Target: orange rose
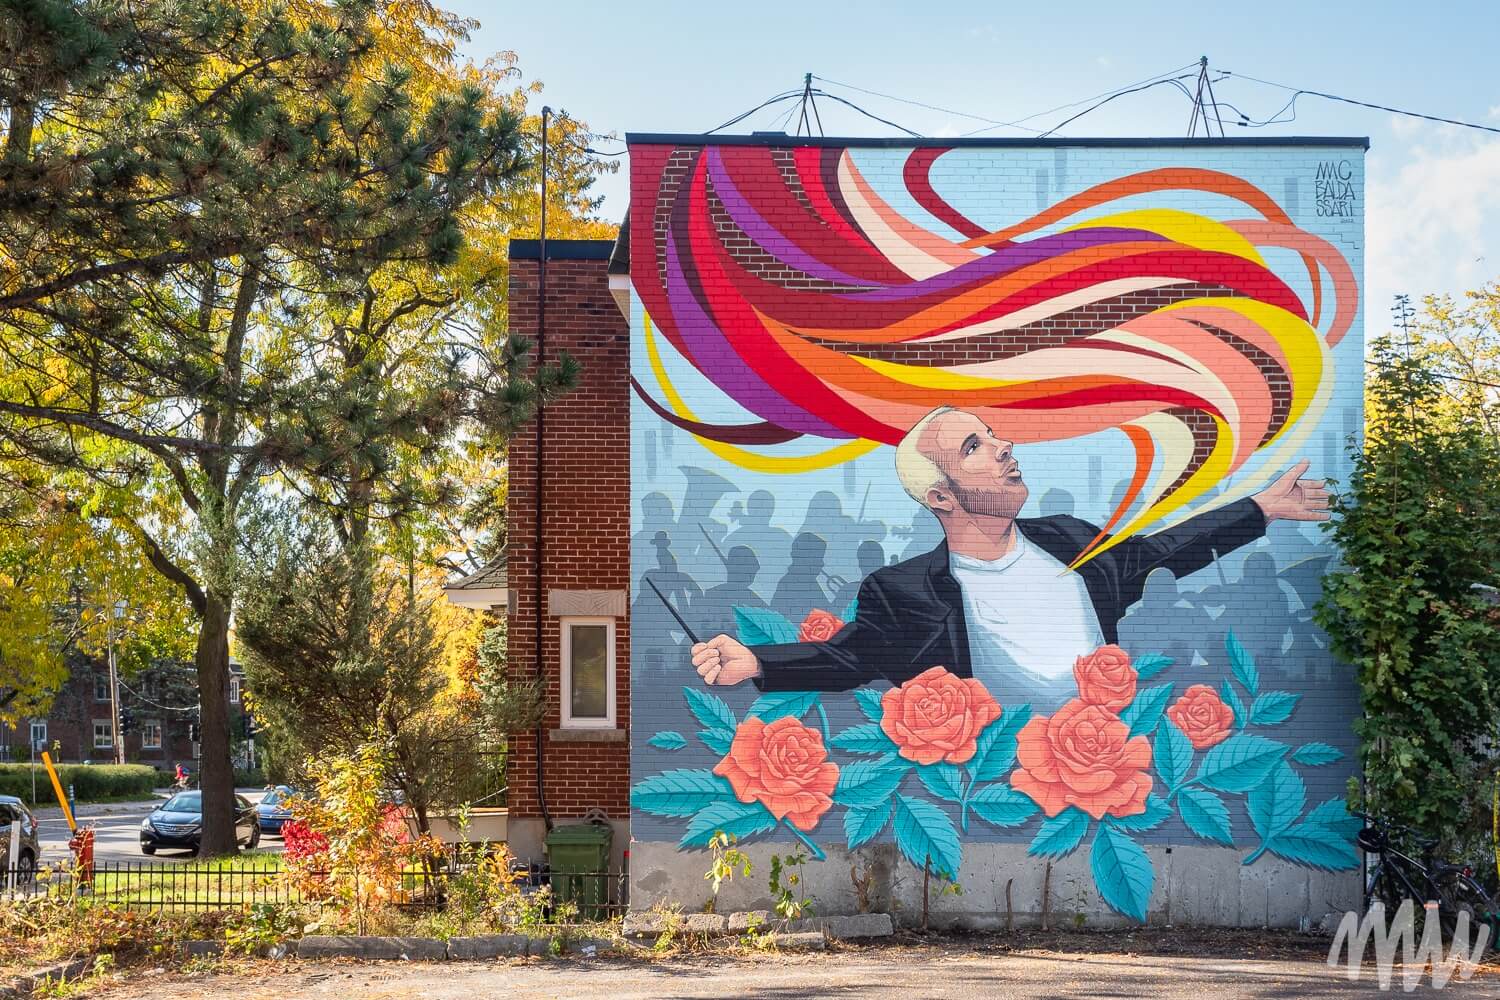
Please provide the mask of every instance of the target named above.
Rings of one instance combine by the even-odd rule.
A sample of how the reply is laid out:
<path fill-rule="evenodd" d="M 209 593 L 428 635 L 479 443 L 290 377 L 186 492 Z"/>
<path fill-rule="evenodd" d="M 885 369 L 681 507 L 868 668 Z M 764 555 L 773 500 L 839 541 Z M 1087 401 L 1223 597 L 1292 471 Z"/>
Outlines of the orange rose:
<path fill-rule="evenodd" d="M 800 626 L 798 638 L 798 642 L 823 642 L 832 638 L 846 624 L 842 619 L 825 610 L 813 609 L 808 614 Z"/>
<path fill-rule="evenodd" d="M 958 678 L 942 666 L 936 666 L 883 694 L 881 728 L 896 745 L 902 757 L 927 766 L 942 760 L 956 764 L 967 762 L 975 753 L 977 735 L 1000 715 L 1000 707 L 978 680 Z"/>
<path fill-rule="evenodd" d="M 1011 774 L 1011 786 L 1032 798 L 1049 817 L 1075 805 L 1097 820 L 1105 815 L 1126 816 L 1143 813 L 1153 780 L 1148 772 L 1152 752 L 1145 736 L 1130 738 L 1128 725 L 1102 707 L 1074 698 L 1050 717 L 1034 717 L 1019 731 L 1017 757 L 1020 766 Z"/>
<path fill-rule="evenodd" d="M 1230 734 L 1234 721 L 1233 710 L 1223 702 L 1220 696 L 1212 687 L 1200 684 L 1189 687 L 1183 695 L 1167 709 L 1166 714 L 1172 723 L 1187 736 L 1195 749 L 1200 750 L 1213 746 L 1225 740 Z"/>
<path fill-rule="evenodd" d="M 1080 698 L 1085 702 L 1103 707 L 1111 712 L 1118 713 L 1131 703 L 1136 693 L 1137 675 L 1126 652 L 1116 645 L 1105 645 L 1075 661 L 1074 674 Z"/>
<path fill-rule="evenodd" d="M 729 753 L 714 767 L 714 773 L 727 778 L 738 799 L 743 802 L 759 801 L 779 820 L 788 819 L 799 829 L 810 832 L 832 804 L 831 795 L 838 780 L 839 768 L 830 762 L 819 731 L 804 725 L 795 717 L 785 716 L 768 724 L 759 718 L 748 718 L 737 728 Z"/>

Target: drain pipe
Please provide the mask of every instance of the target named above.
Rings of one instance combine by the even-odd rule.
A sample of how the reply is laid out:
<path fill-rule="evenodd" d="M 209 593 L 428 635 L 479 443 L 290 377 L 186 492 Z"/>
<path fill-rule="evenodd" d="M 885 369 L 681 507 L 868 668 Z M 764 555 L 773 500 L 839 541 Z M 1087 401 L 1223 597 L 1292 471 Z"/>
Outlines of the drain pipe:
<path fill-rule="evenodd" d="M 535 418 L 535 507 L 534 528 L 535 672 L 538 682 L 545 685 L 543 584 L 544 446 L 544 407 L 539 398 Z M 535 373 L 539 378 L 544 360 L 547 300 L 546 291 L 547 259 L 548 130 L 551 108 L 543 105 L 541 128 L 541 202 L 539 235 L 538 294 Z M 536 794 L 545 829 L 550 833 L 554 824 L 548 808 L 545 791 L 545 717 L 538 721 L 535 731 L 536 751 Z"/>

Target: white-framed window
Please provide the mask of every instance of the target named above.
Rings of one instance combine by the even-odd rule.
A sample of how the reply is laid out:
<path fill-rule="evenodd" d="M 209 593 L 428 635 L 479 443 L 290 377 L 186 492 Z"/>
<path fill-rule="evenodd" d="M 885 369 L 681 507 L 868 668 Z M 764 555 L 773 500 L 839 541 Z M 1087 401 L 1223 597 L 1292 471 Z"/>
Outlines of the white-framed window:
<path fill-rule="evenodd" d="M 109 720 L 94 719 L 93 724 L 93 749 L 113 749 L 114 745 L 113 738 L 113 727 Z"/>
<path fill-rule="evenodd" d="M 44 720 L 32 720 L 30 723 L 30 734 L 31 746 L 39 750 L 46 750 L 47 738 L 47 722 Z"/>
<path fill-rule="evenodd" d="M 229 679 L 229 703 L 239 705 L 241 701 L 241 678 L 237 676 L 232 675 Z"/>
<path fill-rule="evenodd" d="M 142 723 L 142 749 L 160 749 L 162 745 L 162 723 L 152 721 Z"/>
<path fill-rule="evenodd" d="M 564 728 L 614 728 L 616 719 L 615 674 L 615 620 L 611 618 L 566 617 L 561 619 L 562 692 L 561 723 Z"/>
<path fill-rule="evenodd" d="M 107 675 L 103 674 L 94 674 L 94 700 L 97 702 L 107 702 L 111 701 L 109 679 Z"/>

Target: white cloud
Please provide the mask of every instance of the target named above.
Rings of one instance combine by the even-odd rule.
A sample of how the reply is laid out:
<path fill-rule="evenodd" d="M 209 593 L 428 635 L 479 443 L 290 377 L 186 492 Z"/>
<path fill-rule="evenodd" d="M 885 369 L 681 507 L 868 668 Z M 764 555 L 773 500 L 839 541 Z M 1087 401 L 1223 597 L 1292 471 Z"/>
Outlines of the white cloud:
<path fill-rule="evenodd" d="M 1111 58 L 1106 55 L 1103 55 L 1096 57 L 1096 63 L 1100 68 L 1108 69 L 1112 67 L 1113 63 Z"/>
<path fill-rule="evenodd" d="M 1367 191 L 1367 323 L 1370 334 L 1383 330 L 1392 294 L 1406 291 L 1416 298 L 1428 293 L 1458 293 L 1500 276 L 1500 139 L 1482 139 L 1469 135 L 1457 135 L 1453 129 L 1432 127 L 1422 131 L 1420 140 L 1388 171 L 1379 169 L 1379 160 L 1373 157 Z"/>
<path fill-rule="evenodd" d="M 1488 116 L 1492 118 L 1500 118 L 1500 105 L 1493 105 L 1488 110 Z"/>

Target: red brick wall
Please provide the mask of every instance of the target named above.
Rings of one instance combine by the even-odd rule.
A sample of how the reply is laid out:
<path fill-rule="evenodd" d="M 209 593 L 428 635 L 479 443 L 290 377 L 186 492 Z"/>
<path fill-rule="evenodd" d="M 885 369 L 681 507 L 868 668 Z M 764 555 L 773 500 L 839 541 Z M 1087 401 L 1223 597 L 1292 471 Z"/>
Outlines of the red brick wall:
<path fill-rule="evenodd" d="M 564 350 L 582 365 L 577 387 L 544 410 L 542 551 L 543 663 L 549 686 L 545 732 L 560 725 L 560 620 L 545 613 L 548 590 L 629 590 L 629 340 L 627 323 L 609 294 L 606 260 L 552 260 L 548 261 L 545 361 L 552 364 Z M 536 585 L 535 581 L 536 425 L 528 424 L 512 439 L 509 450 L 508 583 L 516 598 L 508 629 L 510 671 L 529 677 L 535 670 Z M 564 742 L 544 736 L 545 799 L 553 817 L 578 817 L 590 808 L 604 809 L 613 820 L 628 818 L 629 736 L 620 742 Z M 509 747 L 508 800 L 512 817 L 540 816 L 536 790 L 536 741 L 533 733 L 515 734 Z M 512 260 L 510 268 L 510 330 L 536 341 L 539 261 Z M 616 727 L 628 733 L 630 706 L 628 618 L 616 619 Z"/>

